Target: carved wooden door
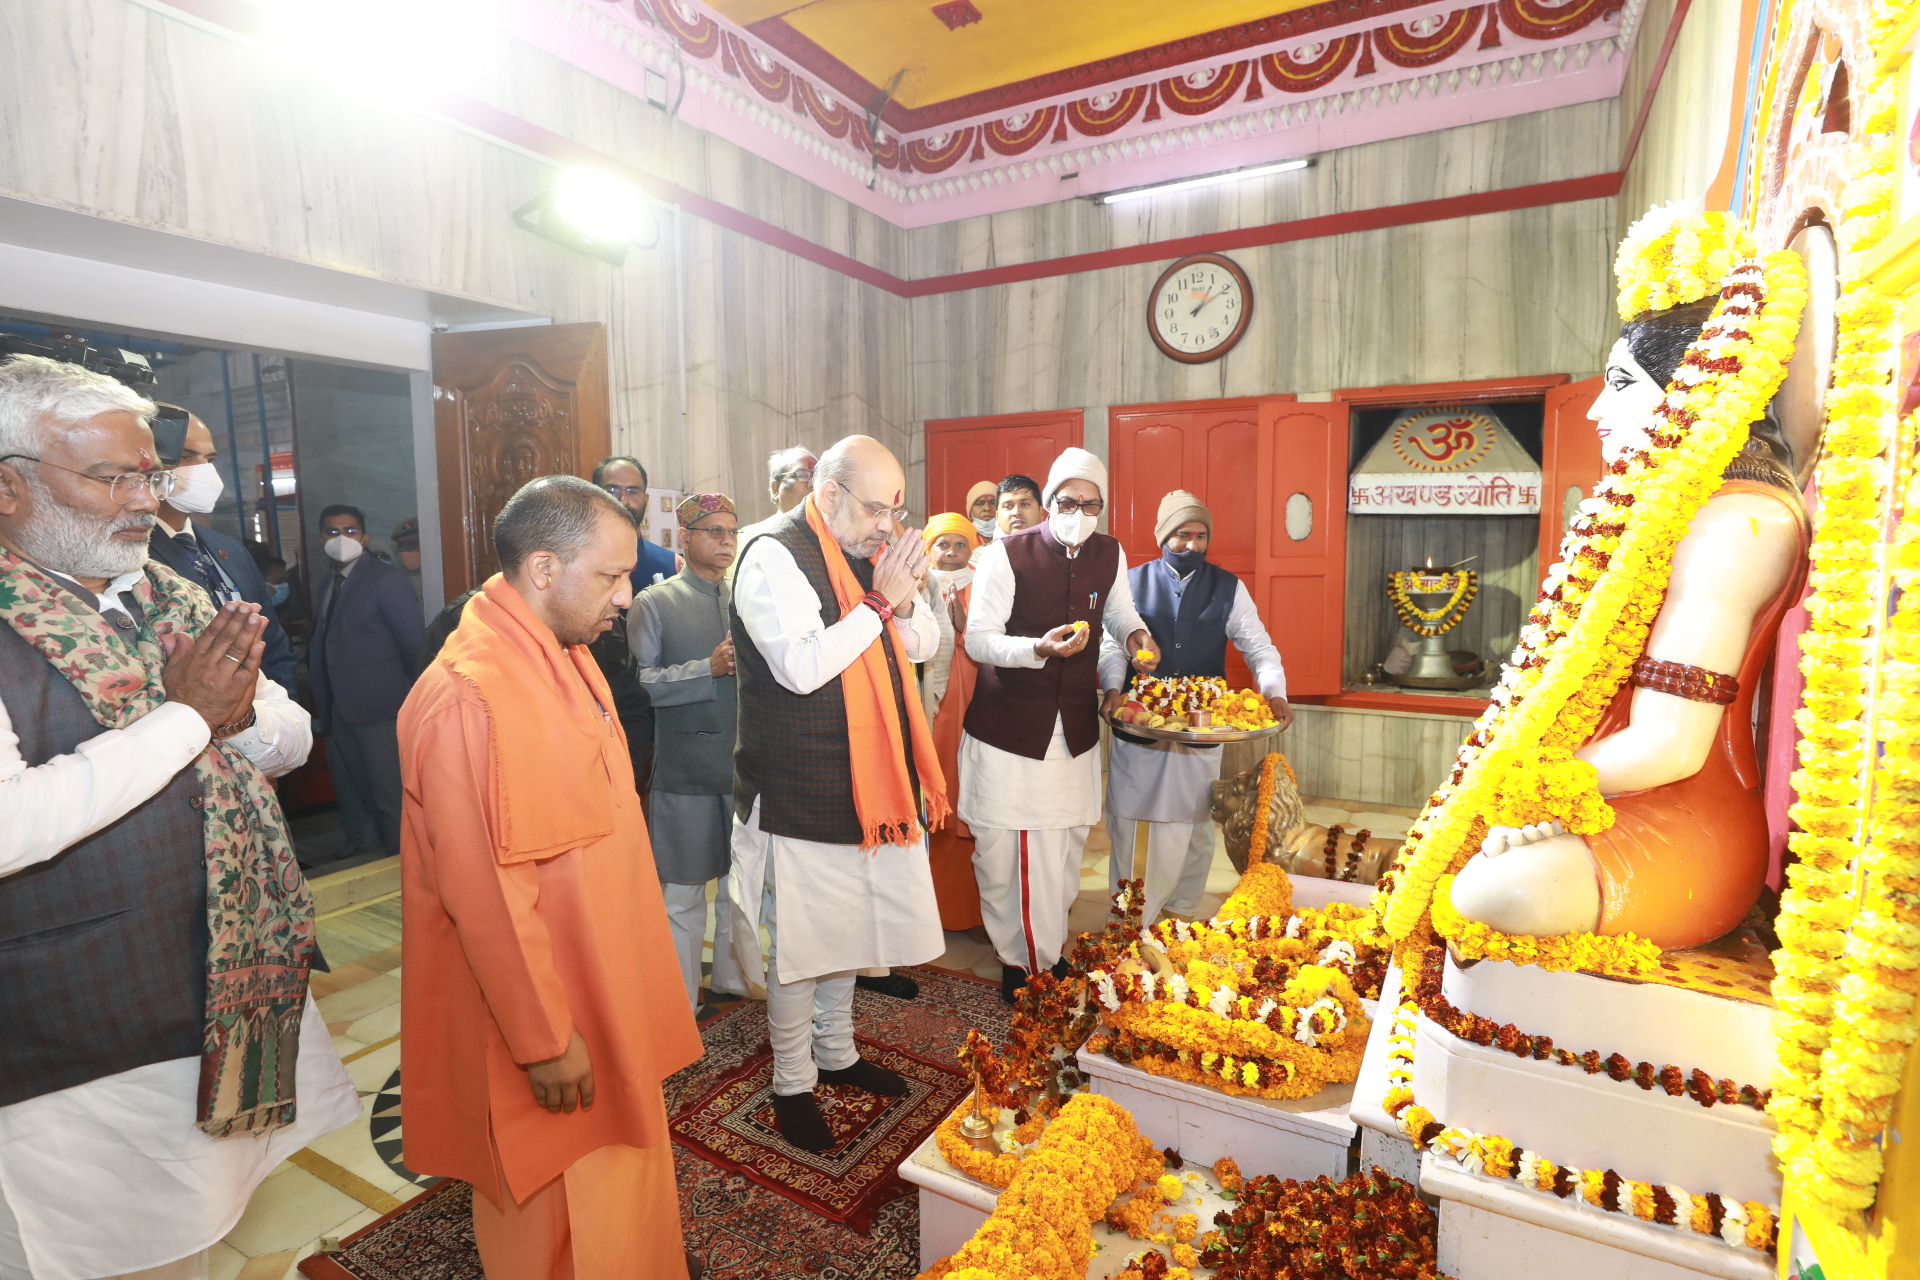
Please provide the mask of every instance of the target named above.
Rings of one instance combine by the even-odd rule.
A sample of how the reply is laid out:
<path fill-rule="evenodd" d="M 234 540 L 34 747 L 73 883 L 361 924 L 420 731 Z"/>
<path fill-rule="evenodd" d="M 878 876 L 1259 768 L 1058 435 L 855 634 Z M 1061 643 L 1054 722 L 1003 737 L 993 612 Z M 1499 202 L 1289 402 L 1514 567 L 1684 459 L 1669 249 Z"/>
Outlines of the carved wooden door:
<path fill-rule="evenodd" d="M 1075 409 L 1049 412 L 927 421 L 925 425 L 927 454 L 925 515 L 961 511 L 967 491 L 980 480 L 999 481 L 1011 473 L 1027 474 L 1042 485 L 1053 460 L 1063 449 L 1082 445 L 1083 411 Z"/>
<path fill-rule="evenodd" d="M 1603 389 L 1603 379 L 1598 377 L 1549 389 L 1544 400 L 1539 566 L 1541 579 L 1559 558 L 1559 546 L 1566 527 L 1579 503 L 1592 495 L 1604 469 L 1597 432 L 1585 414 Z"/>
<path fill-rule="evenodd" d="M 1308 403 L 1269 402 L 1261 407 L 1256 496 L 1258 524 L 1254 557 L 1254 596 L 1285 665 L 1290 695 L 1328 695 L 1342 693 L 1346 562 L 1346 512 L 1350 409 L 1343 401 Z"/>
<path fill-rule="evenodd" d="M 1185 489 L 1195 494 L 1214 516 L 1208 561 L 1241 578 L 1256 597 L 1254 573 L 1258 518 L 1256 492 L 1260 399 L 1114 407 L 1109 413 L 1109 531 L 1121 541 L 1130 567 L 1157 559 L 1162 552 L 1154 536 L 1159 503 L 1170 490 Z M 1253 678 L 1236 646 L 1228 645 L 1227 674 L 1237 687 L 1250 687 Z"/>
<path fill-rule="evenodd" d="M 434 335 L 432 344 L 435 388 L 435 420 L 446 594 L 450 599 L 485 581 L 499 568 L 493 545 L 493 520 L 509 497 L 528 481 L 549 473 L 586 476 L 611 447 L 604 325 L 585 323 Z"/>

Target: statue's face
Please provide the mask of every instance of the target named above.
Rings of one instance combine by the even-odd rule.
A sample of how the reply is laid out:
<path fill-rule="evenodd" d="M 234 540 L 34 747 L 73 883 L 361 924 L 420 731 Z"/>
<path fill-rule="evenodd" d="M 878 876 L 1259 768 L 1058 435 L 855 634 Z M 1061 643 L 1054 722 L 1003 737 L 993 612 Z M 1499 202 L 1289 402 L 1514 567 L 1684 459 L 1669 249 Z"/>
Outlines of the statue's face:
<path fill-rule="evenodd" d="M 1603 457 L 1610 463 L 1647 445 L 1654 412 L 1666 393 L 1638 364 L 1630 352 L 1626 338 L 1617 340 L 1609 355 L 1604 375 L 1604 388 L 1589 410 L 1588 417 L 1595 422 Z"/>

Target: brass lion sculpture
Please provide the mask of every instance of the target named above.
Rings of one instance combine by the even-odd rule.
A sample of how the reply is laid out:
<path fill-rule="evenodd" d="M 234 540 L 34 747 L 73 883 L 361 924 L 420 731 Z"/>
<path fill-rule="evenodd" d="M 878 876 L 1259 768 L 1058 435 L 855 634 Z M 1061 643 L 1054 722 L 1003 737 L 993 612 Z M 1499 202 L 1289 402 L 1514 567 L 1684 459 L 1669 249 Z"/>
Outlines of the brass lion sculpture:
<path fill-rule="evenodd" d="M 1269 837 L 1263 860 L 1283 866 L 1290 874 L 1321 878 L 1327 876 L 1325 850 L 1328 828 L 1304 821 L 1304 806 L 1290 770 L 1278 768 L 1269 809 L 1267 826 Z M 1212 819 L 1221 825 L 1230 860 L 1238 872 L 1244 873 L 1249 863 L 1251 838 L 1258 808 L 1260 770 L 1256 768 L 1213 783 Z M 1334 861 L 1336 877 L 1366 884 L 1374 884 L 1389 865 L 1401 842 L 1397 839 L 1372 837 L 1357 852 L 1353 847 L 1357 831 L 1345 831 L 1338 840 Z"/>

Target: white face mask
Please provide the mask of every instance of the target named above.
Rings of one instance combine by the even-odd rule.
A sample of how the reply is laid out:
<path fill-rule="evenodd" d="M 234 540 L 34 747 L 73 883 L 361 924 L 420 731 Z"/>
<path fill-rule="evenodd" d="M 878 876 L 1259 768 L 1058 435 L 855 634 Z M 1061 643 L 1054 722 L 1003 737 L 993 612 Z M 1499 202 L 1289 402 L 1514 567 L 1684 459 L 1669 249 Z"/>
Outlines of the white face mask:
<path fill-rule="evenodd" d="M 344 565 L 352 562 L 362 554 L 364 549 L 359 541 L 343 535 L 337 535 L 325 541 L 324 548 L 325 554 L 335 563 Z"/>
<path fill-rule="evenodd" d="M 166 500 L 176 510 L 192 514 L 205 514 L 213 511 L 223 493 L 223 482 L 217 467 L 210 463 L 182 465 L 174 470 L 174 489 Z"/>
<path fill-rule="evenodd" d="M 1081 511 L 1069 513 L 1051 512 L 1048 517 L 1048 527 L 1056 540 L 1067 546 L 1076 547 L 1084 543 L 1094 530 L 1098 518 Z"/>
<path fill-rule="evenodd" d="M 992 517 L 981 519 L 974 519 L 972 522 L 976 529 L 984 539 L 990 540 L 998 534 L 998 524 Z"/>

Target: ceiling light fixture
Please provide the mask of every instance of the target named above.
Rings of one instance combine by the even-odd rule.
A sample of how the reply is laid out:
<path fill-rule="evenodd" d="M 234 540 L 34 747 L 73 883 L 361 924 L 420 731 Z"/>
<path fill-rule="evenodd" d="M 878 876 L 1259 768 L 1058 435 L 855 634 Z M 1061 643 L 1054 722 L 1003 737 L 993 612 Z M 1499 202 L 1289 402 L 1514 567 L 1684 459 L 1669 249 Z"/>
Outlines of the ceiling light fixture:
<path fill-rule="evenodd" d="M 1314 164 L 1313 157 L 1296 158 L 1193 178 L 1105 193 L 1093 197 L 1096 203 L 1113 204 L 1158 195 L 1210 186 L 1307 168 Z"/>
<path fill-rule="evenodd" d="M 651 248 L 659 241 L 659 224 L 648 199 L 639 186 L 602 169 L 576 168 L 564 171 L 550 192 L 544 193 L 514 212 L 515 224 L 573 250 L 620 266 L 631 246 Z"/>

